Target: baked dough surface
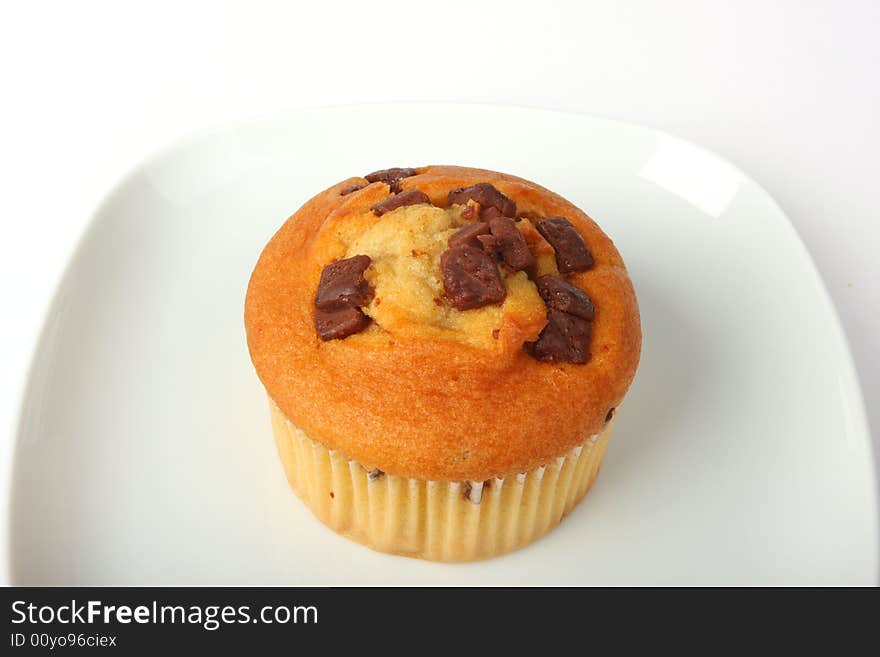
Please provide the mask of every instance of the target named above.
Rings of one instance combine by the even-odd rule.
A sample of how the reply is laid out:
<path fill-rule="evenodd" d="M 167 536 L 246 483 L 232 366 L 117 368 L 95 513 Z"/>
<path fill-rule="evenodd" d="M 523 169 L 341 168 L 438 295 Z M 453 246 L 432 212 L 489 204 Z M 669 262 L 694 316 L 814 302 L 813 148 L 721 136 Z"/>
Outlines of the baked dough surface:
<path fill-rule="evenodd" d="M 564 454 L 601 429 L 608 411 L 620 403 L 634 376 L 640 355 L 641 333 L 637 300 L 622 260 L 612 242 L 586 214 L 554 193 L 520 178 L 489 171 L 451 166 L 429 166 L 400 181 L 401 190 L 417 189 L 427 194 L 435 206 L 409 205 L 378 217 L 369 208 L 392 194 L 387 184 L 351 177 L 318 194 L 290 217 L 265 247 L 252 274 L 245 302 L 245 322 L 251 359 L 269 395 L 288 418 L 316 440 L 354 460 L 400 476 L 434 480 L 477 481 L 529 470 Z M 525 273 L 506 274 L 507 297 L 503 303 L 462 312 L 443 302 L 438 262 L 449 235 L 461 225 L 460 206 L 444 208 L 449 190 L 486 181 L 517 202 L 519 214 L 566 217 L 584 238 L 596 262 L 593 268 L 566 278 L 586 291 L 595 307 L 588 364 L 538 362 L 523 351 L 523 343 L 535 340 L 546 322 L 545 306 Z M 314 299 L 322 269 L 331 262 L 358 254 L 368 255 L 374 260 L 366 275 L 375 288 L 374 298 L 364 310 L 374 321 L 365 331 L 340 340 L 320 341 L 314 327 Z M 517 223 L 538 259 L 538 274 L 555 273 L 553 251 L 527 220 Z M 356 183 L 365 187 L 342 196 L 340 191 Z"/>

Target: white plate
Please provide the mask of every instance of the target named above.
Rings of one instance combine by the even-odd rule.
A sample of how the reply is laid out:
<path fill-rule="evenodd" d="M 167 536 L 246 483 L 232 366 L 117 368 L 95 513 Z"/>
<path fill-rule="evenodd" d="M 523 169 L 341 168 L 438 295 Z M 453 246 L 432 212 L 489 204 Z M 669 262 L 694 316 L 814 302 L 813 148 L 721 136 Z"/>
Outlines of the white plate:
<path fill-rule="evenodd" d="M 843 333 L 816 270 L 786 217 L 764 191 L 741 172 L 698 147 L 642 127 L 564 113 L 480 106 L 398 105 L 350 107 L 270 116 L 195 136 L 142 165 L 109 194 L 75 254 L 48 317 L 26 392 L 15 458 L 10 533 L 11 581 L 21 584 L 733 584 L 876 583 L 878 563 L 877 510 L 868 434 L 861 398 Z M 515 173 L 557 191 L 590 213 L 614 239 L 630 268 L 643 312 L 644 353 L 637 379 L 624 405 L 599 480 L 584 502 L 554 532 L 526 549 L 487 562 L 438 564 L 378 554 L 334 534 L 314 519 L 288 488 L 273 447 L 265 399 L 246 351 L 241 310 L 248 276 L 263 245 L 284 219 L 313 194 L 343 178 L 383 167 L 453 162 Z"/>

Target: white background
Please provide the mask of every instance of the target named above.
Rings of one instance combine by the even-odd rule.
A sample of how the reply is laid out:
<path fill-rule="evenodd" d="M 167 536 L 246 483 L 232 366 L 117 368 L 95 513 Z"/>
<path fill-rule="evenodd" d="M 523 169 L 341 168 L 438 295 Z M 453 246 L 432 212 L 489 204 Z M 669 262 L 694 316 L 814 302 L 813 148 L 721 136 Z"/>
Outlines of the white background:
<path fill-rule="evenodd" d="M 135 163 L 186 133 L 239 117 L 299 107 L 400 100 L 450 100 L 515 104 L 579 111 L 650 124 L 713 149 L 746 171 L 773 195 L 794 223 L 821 271 L 850 339 L 876 441 L 880 418 L 880 126 L 880 4 L 869 0 L 757 2 L 608 1 L 592 2 L 395 2 L 91 2 L 4 3 L 0 23 L 0 182 L 3 204 L 0 216 L 0 436 L 11 435 L 25 375 L 44 312 L 73 247 L 99 200 Z M 395 126 L 351 126 L 351 130 L 393 130 Z"/>

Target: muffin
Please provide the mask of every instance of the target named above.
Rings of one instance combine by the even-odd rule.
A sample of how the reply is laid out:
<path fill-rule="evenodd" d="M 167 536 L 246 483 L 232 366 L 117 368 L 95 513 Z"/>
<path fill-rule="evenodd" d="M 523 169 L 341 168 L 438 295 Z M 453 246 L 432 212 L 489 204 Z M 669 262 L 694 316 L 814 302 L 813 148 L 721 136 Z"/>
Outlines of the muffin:
<path fill-rule="evenodd" d="M 251 277 L 244 307 L 249 352 L 268 399 L 277 449 L 291 487 L 319 519 L 338 532 L 380 551 L 439 561 L 479 560 L 522 547 L 551 530 L 585 496 L 597 475 L 618 408 L 634 376 L 640 355 L 641 333 L 637 301 L 626 268 L 613 243 L 587 214 L 556 194 L 527 180 L 491 171 L 453 166 L 387 169 L 342 181 L 317 195 L 290 217 L 265 247 Z"/>

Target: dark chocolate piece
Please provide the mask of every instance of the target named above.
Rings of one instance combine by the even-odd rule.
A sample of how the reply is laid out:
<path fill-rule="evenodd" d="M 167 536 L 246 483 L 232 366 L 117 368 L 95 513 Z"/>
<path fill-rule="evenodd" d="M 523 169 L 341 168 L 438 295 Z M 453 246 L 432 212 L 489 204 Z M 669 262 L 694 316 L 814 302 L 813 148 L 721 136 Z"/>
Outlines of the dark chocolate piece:
<path fill-rule="evenodd" d="M 615 408 L 613 406 L 608 412 L 606 415 L 605 420 L 606 423 L 610 422 L 611 420 L 614 416 L 615 412 Z"/>
<path fill-rule="evenodd" d="M 466 481 L 462 483 L 461 490 L 462 495 L 465 500 L 477 505 L 481 504 L 483 496 L 488 487 L 484 484 L 478 489 L 476 489 L 476 484 L 480 482 L 477 482 Z"/>
<path fill-rule="evenodd" d="M 315 325 L 319 338 L 323 341 L 344 338 L 363 329 L 372 321 L 357 307 L 368 304 L 373 296 L 373 290 L 364 275 L 372 260 L 367 255 L 358 255 L 326 265 L 322 272 L 315 299 Z"/>
<path fill-rule="evenodd" d="M 556 262 L 559 271 L 564 274 L 586 270 L 593 266 L 594 260 L 588 248 L 583 239 L 571 223 L 563 217 L 552 217 L 536 223 L 536 227 L 539 232 L 554 249 Z"/>
<path fill-rule="evenodd" d="M 363 177 L 371 183 L 376 182 L 383 182 L 389 185 L 392 191 L 396 193 L 400 191 L 399 181 L 405 178 L 417 175 L 417 171 L 412 168 L 390 168 L 373 172 Z"/>
<path fill-rule="evenodd" d="M 502 193 L 489 183 L 479 183 L 468 187 L 454 189 L 449 192 L 447 199 L 447 205 L 464 204 L 469 200 L 473 200 L 481 205 L 481 214 L 487 207 L 495 207 L 503 216 L 516 217 L 516 205 L 514 201 Z"/>
<path fill-rule="evenodd" d="M 476 223 L 467 224 L 449 238 L 448 243 L 449 249 L 462 244 L 469 244 L 480 249 L 480 242 L 477 238 L 482 235 L 488 235 L 490 231 L 487 223 L 483 222 L 474 222 Z"/>
<path fill-rule="evenodd" d="M 548 322 L 536 342 L 529 344 L 528 348 L 536 359 L 547 362 L 568 362 L 578 364 L 585 364 L 589 359 L 589 342 L 591 327 L 590 321 L 558 310 L 550 309 L 548 313 Z"/>
<path fill-rule="evenodd" d="M 410 189 L 391 196 L 376 204 L 371 209 L 378 217 L 404 206 L 422 204 L 430 204 L 431 202 L 428 196 L 422 191 L 415 189 Z"/>
<path fill-rule="evenodd" d="M 503 216 L 494 208 L 490 208 L 491 212 L 488 221 L 488 225 L 491 232 L 492 240 L 479 239 L 489 251 L 496 252 L 499 258 L 512 269 L 517 271 L 531 268 L 535 263 L 535 258 L 528 246 L 524 236 L 517 227 L 513 219 Z"/>
<path fill-rule="evenodd" d="M 365 255 L 356 256 L 335 262 L 326 266 L 322 272 L 315 300 L 315 306 L 326 311 L 339 309 L 345 306 L 364 306 L 372 299 L 373 289 L 365 278 L 364 273 L 371 263 L 371 259 Z"/>
<path fill-rule="evenodd" d="M 498 238 L 490 233 L 478 235 L 476 239 L 479 245 L 486 253 L 497 259 L 500 259 L 500 246 Z"/>
<path fill-rule="evenodd" d="M 580 288 L 559 277 L 551 275 L 544 275 L 535 280 L 538 290 L 548 309 L 559 310 L 576 316 L 586 320 L 592 320 L 594 316 L 594 307 L 588 295 Z"/>
<path fill-rule="evenodd" d="M 372 321 L 359 308 L 352 306 L 343 306 L 337 309 L 325 310 L 316 307 L 315 325 L 319 338 L 324 341 L 344 338 L 355 333 L 362 331 Z"/>
<path fill-rule="evenodd" d="M 359 190 L 363 188 L 363 185 L 357 184 L 352 184 L 342 188 L 339 192 L 340 196 L 344 196 Z"/>
<path fill-rule="evenodd" d="M 461 244 L 446 251 L 441 257 L 441 267 L 446 295 L 452 306 L 460 310 L 467 310 L 503 301 L 506 295 L 506 289 L 497 266 L 492 258 L 479 248 L 466 244 Z"/>
<path fill-rule="evenodd" d="M 497 208 L 493 206 L 488 206 L 486 207 L 481 207 L 480 214 L 480 220 L 488 223 L 492 220 L 500 217 L 504 217 L 501 211 Z"/>

